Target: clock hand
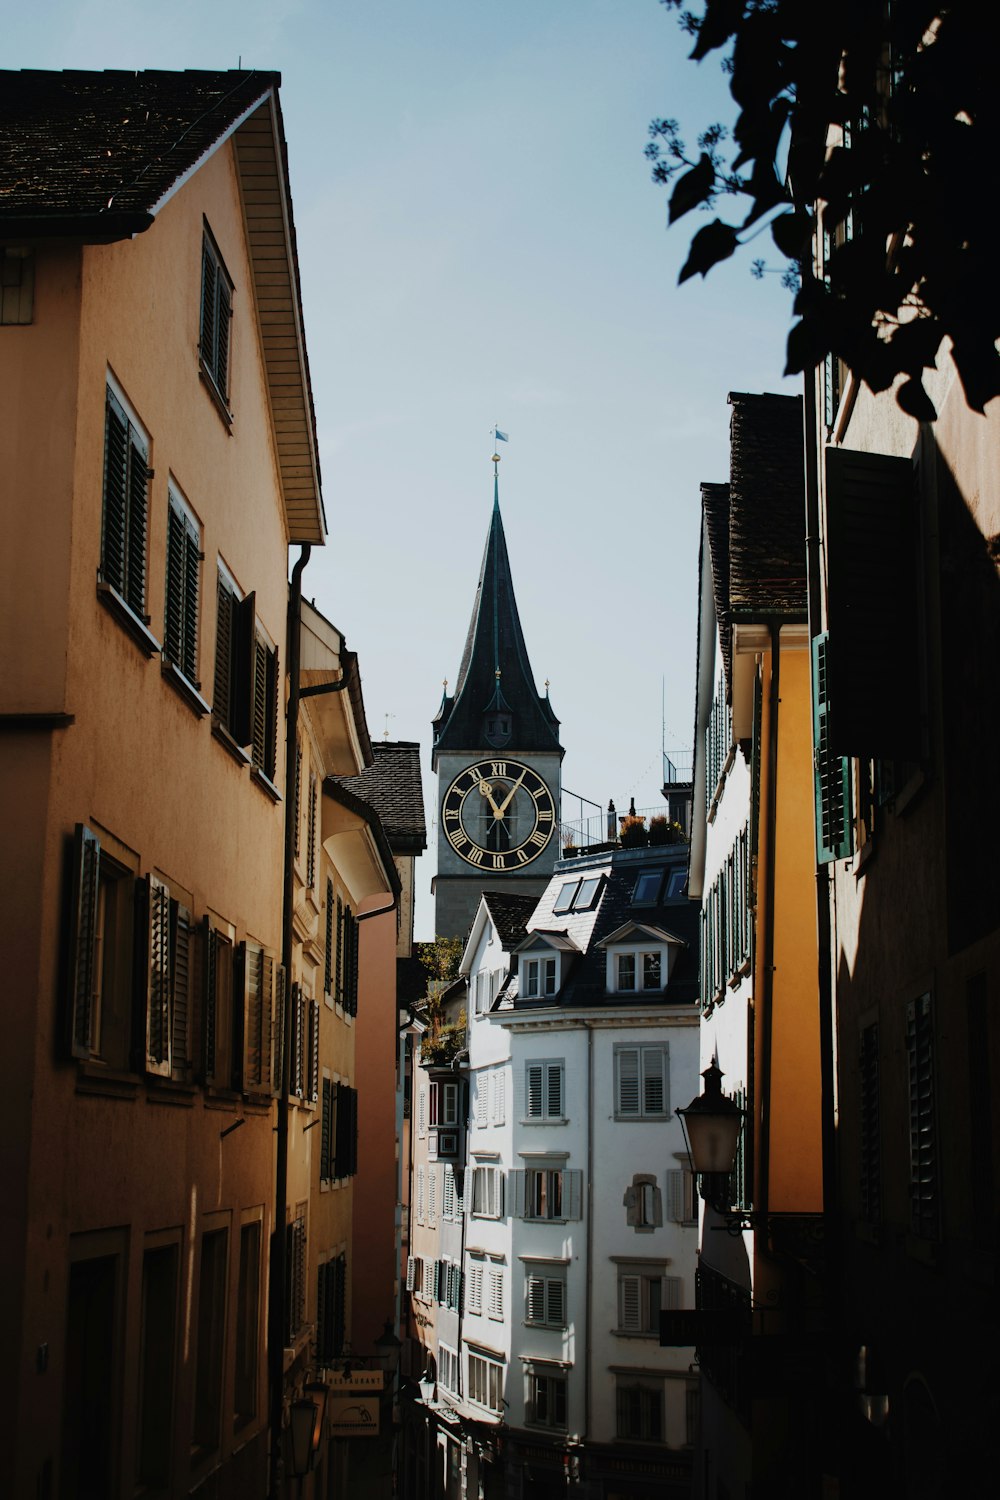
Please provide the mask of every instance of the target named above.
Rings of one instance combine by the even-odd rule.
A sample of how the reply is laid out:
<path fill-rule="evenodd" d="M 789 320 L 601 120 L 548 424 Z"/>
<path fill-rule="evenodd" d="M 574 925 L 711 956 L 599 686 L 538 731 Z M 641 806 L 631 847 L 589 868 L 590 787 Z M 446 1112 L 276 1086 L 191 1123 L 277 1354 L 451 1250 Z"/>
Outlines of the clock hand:
<path fill-rule="evenodd" d="M 492 793 L 492 784 L 485 781 L 480 781 L 479 786 L 479 791 L 482 796 L 486 798 L 494 815 L 495 820 L 502 816 L 502 810 L 498 809 L 494 800 Z"/>
<path fill-rule="evenodd" d="M 495 816 L 498 818 L 502 817 L 518 789 L 523 781 L 526 774 L 526 768 L 522 772 L 518 780 L 510 790 L 507 796 L 498 809 L 494 808 Z"/>

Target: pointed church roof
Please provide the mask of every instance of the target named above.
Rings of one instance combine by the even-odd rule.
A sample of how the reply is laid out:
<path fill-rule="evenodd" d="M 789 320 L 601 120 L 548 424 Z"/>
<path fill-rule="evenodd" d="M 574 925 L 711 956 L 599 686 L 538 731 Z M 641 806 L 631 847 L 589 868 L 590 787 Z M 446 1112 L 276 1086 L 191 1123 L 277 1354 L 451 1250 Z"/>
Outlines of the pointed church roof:
<path fill-rule="evenodd" d="M 519 619 L 498 498 L 498 482 L 495 477 L 493 513 L 487 537 L 471 619 L 454 695 L 445 695 L 434 722 L 436 751 L 444 749 L 474 751 L 486 746 L 485 722 L 488 715 L 508 715 L 510 720 L 510 737 L 496 749 L 509 747 L 512 753 L 536 750 L 560 750 L 557 719 L 546 695 L 537 692 Z"/>

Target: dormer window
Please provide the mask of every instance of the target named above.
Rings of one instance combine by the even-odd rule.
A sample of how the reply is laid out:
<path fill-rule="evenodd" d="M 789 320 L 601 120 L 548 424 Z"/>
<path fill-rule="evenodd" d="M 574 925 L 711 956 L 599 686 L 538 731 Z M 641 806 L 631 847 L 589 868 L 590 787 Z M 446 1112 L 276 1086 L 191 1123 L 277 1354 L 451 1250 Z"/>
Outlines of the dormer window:
<path fill-rule="evenodd" d="M 592 909 L 596 903 L 603 884 L 603 875 L 572 879 L 563 884 L 556 898 L 553 908 L 553 915 L 565 915 L 571 911 L 578 912 Z"/>
<path fill-rule="evenodd" d="M 606 986 L 609 993 L 641 996 L 649 998 L 662 993 L 668 985 L 672 964 L 684 942 L 664 928 L 630 921 L 601 941 L 599 945 L 606 950 Z"/>
<path fill-rule="evenodd" d="M 617 980 L 615 988 L 620 992 L 638 991 L 659 991 L 662 987 L 662 954 L 660 949 L 620 953 L 616 955 Z"/>
<path fill-rule="evenodd" d="M 558 987 L 558 957 L 547 957 L 522 959 L 523 977 L 521 992 L 523 997 L 529 999 L 541 998 L 556 995 Z"/>

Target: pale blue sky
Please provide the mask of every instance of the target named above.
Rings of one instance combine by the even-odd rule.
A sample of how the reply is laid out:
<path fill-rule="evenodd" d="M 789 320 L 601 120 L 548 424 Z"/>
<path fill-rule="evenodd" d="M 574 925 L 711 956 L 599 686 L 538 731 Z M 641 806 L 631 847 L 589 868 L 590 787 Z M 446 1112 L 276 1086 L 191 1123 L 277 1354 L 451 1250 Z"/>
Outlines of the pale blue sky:
<path fill-rule="evenodd" d="M 697 215 L 666 233 L 666 194 L 652 186 L 642 152 L 650 117 L 669 113 L 694 126 L 729 114 L 718 63 L 690 64 L 674 17 L 653 0 L 188 0 L 41 1 L 4 17 L 4 67 L 255 67 L 280 70 L 330 540 L 305 571 L 304 587 L 359 653 L 371 735 L 422 741 L 426 800 L 433 813 L 429 722 L 459 663 L 492 502 L 491 427 L 496 421 L 511 437 L 501 449 L 501 503 L 524 631 L 539 687 L 547 676 L 565 747 L 564 785 L 601 803 L 659 803 L 661 680 L 665 683 L 666 749 L 691 751 L 700 481 L 727 478 L 729 390 L 799 390 L 781 376 L 790 305 L 775 276 L 753 281 L 748 255 L 678 289 L 676 280 Z M 432 935 L 433 830 L 419 873 L 418 937 Z"/>

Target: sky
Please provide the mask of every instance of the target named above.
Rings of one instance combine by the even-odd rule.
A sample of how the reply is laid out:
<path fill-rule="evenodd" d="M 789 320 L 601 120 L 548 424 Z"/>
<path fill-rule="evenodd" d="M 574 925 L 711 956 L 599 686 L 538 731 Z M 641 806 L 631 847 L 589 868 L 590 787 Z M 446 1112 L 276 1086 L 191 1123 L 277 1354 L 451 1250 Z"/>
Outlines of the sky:
<path fill-rule="evenodd" d="M 701 126 L 733 115 L 718 61 L 688 62 L 690 43 L 658 0 L 194 0 L 39 0 L 4 17 L 4 68 L 256 68 L 279 71 L 329 538 L 304 572 L 303 587 L 359 654 L 370 735 L 421 742 L 429 849 L 418 865 L 417 938 L 433 937 L 434 803 L 430 725 L 446 680 L 455 685 L 493 503 L 493 424 L 510 436 L 500 445 L 500 500 L 522 625 L 539 690 L 547 678 L 564 745 L 563 787 L 601 806 L 661 807 L 661 749 L 689 766 L 694 706 L 700 482 L 728 478 L 729 391 L 799 391 L 801 382 L 781 378 L 791 305 L 776 276 L 750 277 L 751 250 L 680 288 L 676 282 L 698 214 L 666 231 L 666 191 L 653 186 L 643 151 L 652 117 L 678 117 L 691 143 Z"/>

